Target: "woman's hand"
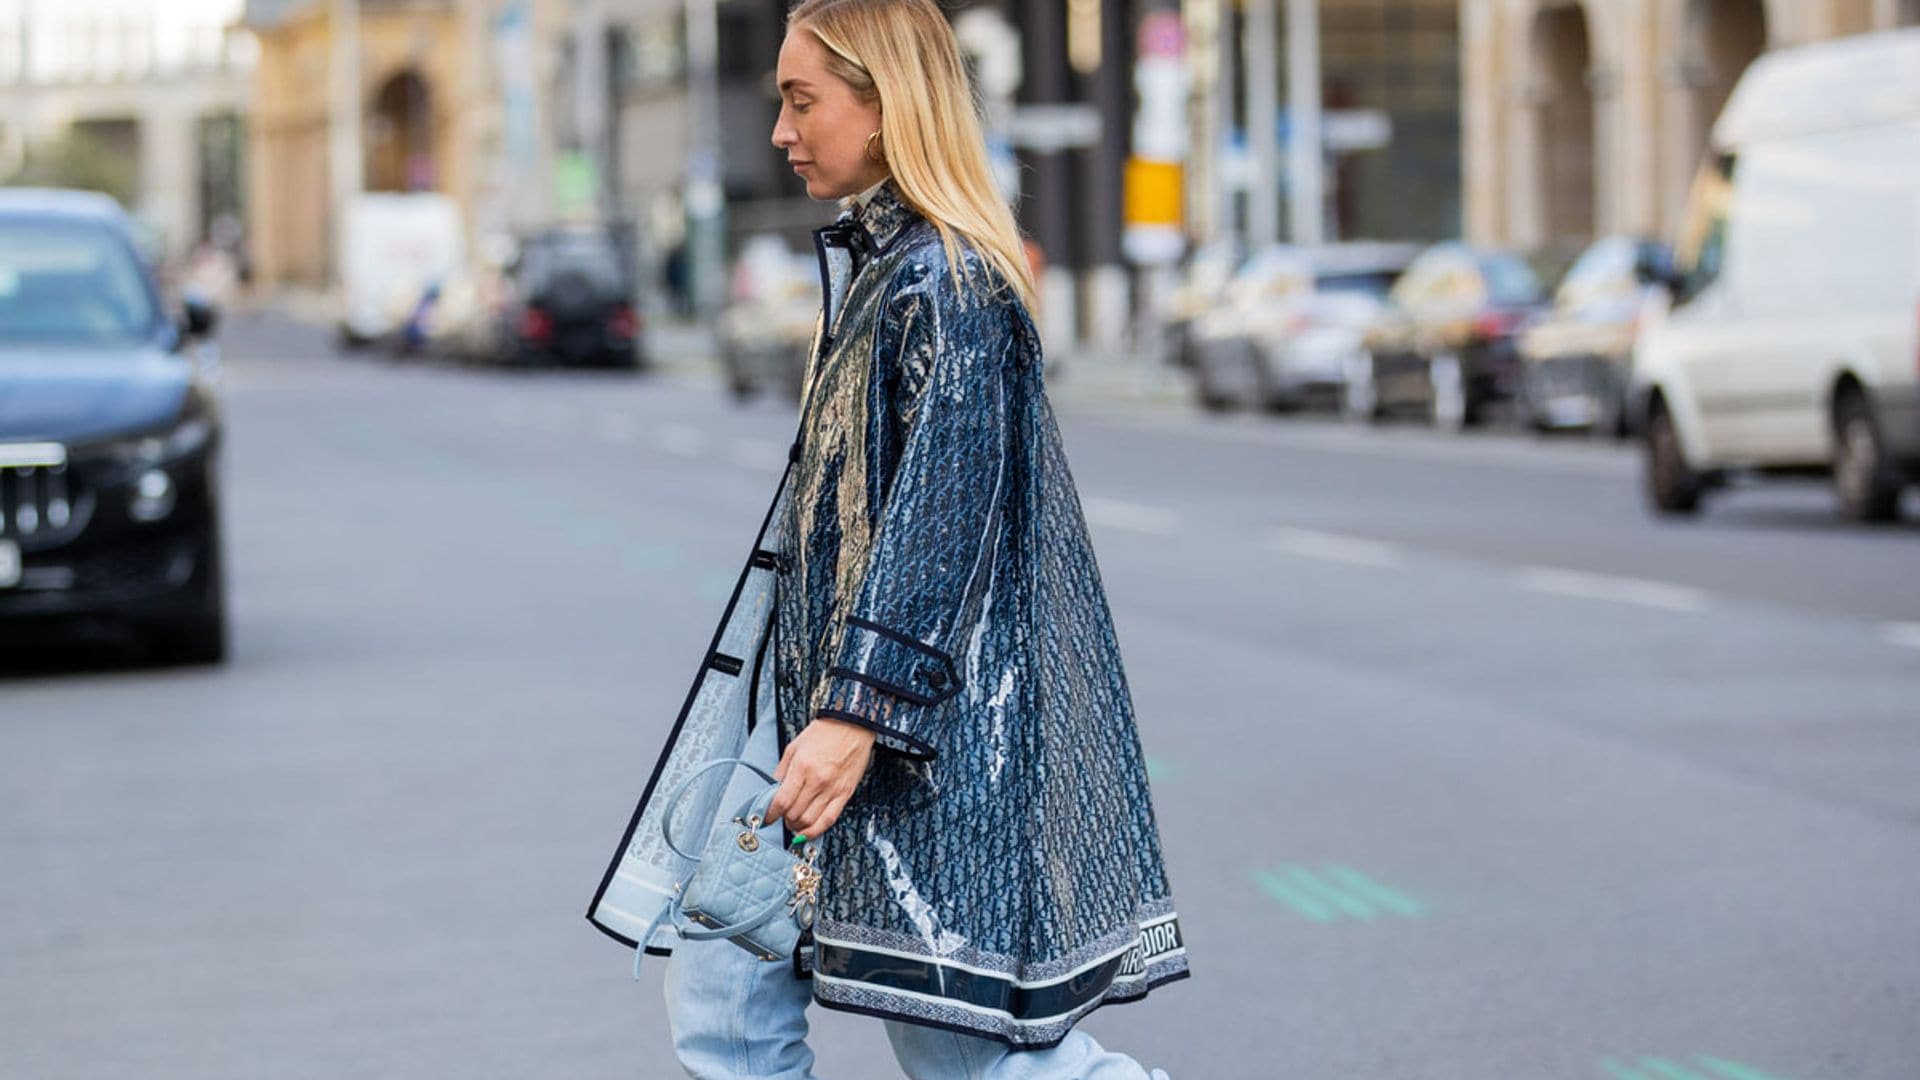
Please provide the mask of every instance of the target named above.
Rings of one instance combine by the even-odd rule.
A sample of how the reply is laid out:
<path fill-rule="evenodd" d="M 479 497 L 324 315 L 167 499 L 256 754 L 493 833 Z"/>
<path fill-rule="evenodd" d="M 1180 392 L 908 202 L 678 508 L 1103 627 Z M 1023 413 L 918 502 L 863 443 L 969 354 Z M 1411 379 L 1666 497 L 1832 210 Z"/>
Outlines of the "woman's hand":
<path fill-rule="evenodd" d="M 872 754 L 875 733 L 857 725 L 828 718 L 816 718 L 788 745 L 774 774 L 781 783 L 768 811 L 768 821 L 784 820 L 789 831 L 814 839 L 834 825 L 864 775 Z"/>

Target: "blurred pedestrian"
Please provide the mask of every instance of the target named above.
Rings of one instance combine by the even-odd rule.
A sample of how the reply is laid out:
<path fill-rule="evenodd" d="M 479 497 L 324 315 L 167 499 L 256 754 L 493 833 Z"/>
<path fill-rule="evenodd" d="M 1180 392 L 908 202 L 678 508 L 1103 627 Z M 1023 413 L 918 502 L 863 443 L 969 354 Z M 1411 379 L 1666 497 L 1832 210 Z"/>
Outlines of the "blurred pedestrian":
<path fill-rule="evenodd" d="M 882 1018 L 900 1065 L 910 1077 L 1147 1079 L 1147 1069 L 1074 1027 L 1088 1013 L 1187 974 L 1129 694 L 1101 581 L 1042 382 L 1030 265 L 1010 209 L 998 198 L 957 44 L 935 0 L 807 0 L 792 11 L 776 75 L 783 105 L 772 137 L 816 199 L 844 199 L 844 214 L 815 237 L 828 285 L 797 441 L 755 562 L 775 580 L 770 594 L 753 592 L 744 573 L 715 650 L 754 645 L 737 613 L 770 610 L 770 643 L 743 665 L 721 656 L 708 662 L 752 689 L 704 697 L 699 681 L 654 777 L 681 775 L 736 748 L 782 780 L 768 815 L 815 849 L 822 881 L 813 928 L 791 963 L 766 963 L 726 940 L 695 942 L 631 930 L 650 951 L 672 950 L 665 991 L 677 1057 L 694 1078 L 811 1077 L 805 1010 L 809 1002 Z M 646 915 L 647 893 L 614 884 L 649 868 L 617 861 L 595 902 L 597 923 Z"/>

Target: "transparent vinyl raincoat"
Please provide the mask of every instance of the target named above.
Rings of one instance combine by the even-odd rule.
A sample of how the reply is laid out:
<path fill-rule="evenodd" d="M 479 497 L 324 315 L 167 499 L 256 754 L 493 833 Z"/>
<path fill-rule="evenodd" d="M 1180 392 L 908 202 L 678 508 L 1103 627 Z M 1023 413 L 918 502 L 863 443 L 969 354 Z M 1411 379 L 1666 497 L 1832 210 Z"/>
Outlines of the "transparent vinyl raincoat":
<path fill-rule="evenodd" d="M 815 931 L 796 959 L 822 1005 L 1039 1047 L 1056 1044 L 1081 1017 L 1103 1004 L 1134 999 L 1187 973 L 1128 691 L 1103 589 L 1042 380 L 1040 344 L 1025 310 L 970 249 L 957 283 L 937 232 L 887 184 L 818 236 L 826 301 L 792 460 L 698 678 L 589 914 L 595 923 L 621 941 L 664 953 L 672 935 L 637 941 L 686 869 L 657 841 L 662 794 L 703 762 L 736 752 L 752 724 L 777 722 L 783 745 L 816 716 L 857 723 L 877 733 L 874 762 L 839 822 L 820 839 L 823 882 Z M 718 791 L 675 826 L 676 835 L 705 836 Z"/>

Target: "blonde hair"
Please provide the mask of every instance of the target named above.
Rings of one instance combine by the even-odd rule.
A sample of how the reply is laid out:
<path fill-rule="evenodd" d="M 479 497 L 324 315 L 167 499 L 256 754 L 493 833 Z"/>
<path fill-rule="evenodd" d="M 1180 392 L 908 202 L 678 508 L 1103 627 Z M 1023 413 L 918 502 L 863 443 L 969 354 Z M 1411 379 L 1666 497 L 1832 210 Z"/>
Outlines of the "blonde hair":
<path fill-rule="evenodd" d="M 828 71 L 847 83 L 863 100 L 880 102 L 881 140 L 892 176 L 906 203 L 935 225 L 957 282 L 964 268 L 959 243 L 965 239 L 1014 290 L 1030 311 L 1034 307 L 1035 285 L 1012 210 L 997 193 L 981 127 L 976 100 L 951 27 L 934 0 L 803 0 L 788 13 L 789 32 L 807 29 L 828 49 Z"/>

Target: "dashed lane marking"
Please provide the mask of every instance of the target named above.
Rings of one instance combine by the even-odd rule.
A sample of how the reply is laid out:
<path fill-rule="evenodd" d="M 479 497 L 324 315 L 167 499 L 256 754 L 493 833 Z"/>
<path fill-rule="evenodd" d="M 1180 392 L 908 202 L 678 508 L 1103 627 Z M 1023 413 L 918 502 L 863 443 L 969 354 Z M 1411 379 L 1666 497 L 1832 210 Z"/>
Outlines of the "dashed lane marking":
<path fill-rule="evenodd" d="M 1533 591 L 1555 595 L 1632 604 L 1681 613 L 1700 612 L 1708 606 L 1709 594 L 1700 589 L 1658 581 L 1553 568 L 1534 567 L 1521 570 L 1516 577 L 1522 586 Z"/>
<path fill-rule="evenodd" d="M 1094 525 L 1158 536 L 1172 536 L 1180 531 L 1180 519 L 1175 513 L 1164 508 L 1117 499 L 1094 496 L 1082 498 L 1082 507 L 1088 521 Z"/>
<path fill-rule="evenodd" d="M 1346 535 L 1294 528 L 1279 528 L 1269 535 L 1269 546 L 1276 551 L 1302 557 L 1379 568 L 1395 568 L 1405 565 L 1406 556 L 1400 547 L 1388 542 Z"/>

